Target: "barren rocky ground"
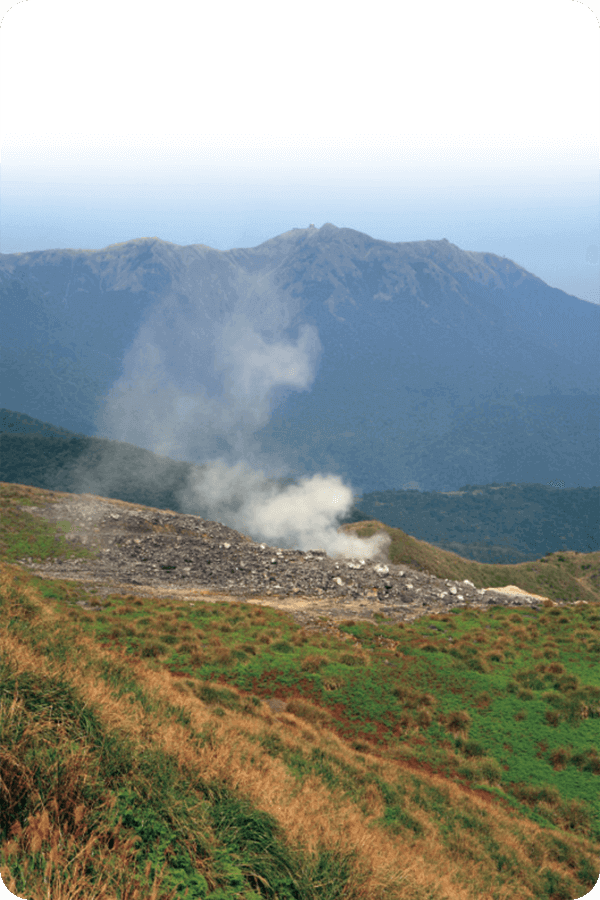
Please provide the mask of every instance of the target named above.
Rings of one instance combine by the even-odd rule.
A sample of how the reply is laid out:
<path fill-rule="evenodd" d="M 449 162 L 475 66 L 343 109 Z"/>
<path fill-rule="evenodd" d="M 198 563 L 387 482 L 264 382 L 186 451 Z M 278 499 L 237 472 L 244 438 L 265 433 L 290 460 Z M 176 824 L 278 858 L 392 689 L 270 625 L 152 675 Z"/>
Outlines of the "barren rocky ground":
<path fill-rule="evenodd" d="M 526 594 L 517 587 L 478 589 L 469 581 L 457 582 L 439 578 L 410 567 L 390 564 L 385 549 L 374 560 L 331 558 L 318 548 L 308 551 L 282 549 L 257 542 L 227 526 L 192 515 L 180 514 L 87 494 L 77 495 L 52 492 L 52 499 L 40 506 L 22 506 L 23 511 L 56 524 L 57 540 L 62 534 L 73 547 L 93 552 L 94 558 L 59 556 L 41 562 L 27 557 L 17 562 L 40 577 L 78 580 L 102 598 L 109 594 L 164 595 L 190 600 L 237 600 L 287 609 L 303 626 L 327 619 L 371 619 L 378 612 L 395 621 L 410 621 L 427 614 L 469 604 L 479 609 L 494 605 L 534 605 L 546 598 Z M 342 526 L 356 531 L 357 526 Z"/>

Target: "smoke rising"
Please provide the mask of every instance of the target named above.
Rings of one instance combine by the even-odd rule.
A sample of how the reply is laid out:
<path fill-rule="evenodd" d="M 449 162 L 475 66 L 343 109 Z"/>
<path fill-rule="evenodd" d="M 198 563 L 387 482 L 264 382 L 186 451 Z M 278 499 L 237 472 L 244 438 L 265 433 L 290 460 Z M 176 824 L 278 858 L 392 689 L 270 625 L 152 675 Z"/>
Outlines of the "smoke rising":
<path fill-rule="evenodd" d="M 139 446 L 172 460 L 188 461 L 204 467 L 194 471 L 178 498 L 182 512 L 200 513 L 272 546 L 305 550 L 322 548 L 329 556 L 374 558 L 390 540 L 384 533 L 365 540 L 338 532 L 338 521 L 352 509 L 353 491 L 339 476 L 330 474 L 295 479 L 284 455 L 276 457 L 263 452 L 254 434 L 269 421 L 279 392 L 309 390 L 314 380 L 323 349 L 315 326 L 298 322 L 296 300 L 277 287 L 269 274 L 249 275 L 239 268 L 232 273 L 172 292 L 149 310 L 123 360 L 122 374 L 106 396 L 96 421 L 97 435 Z M 95 471 L 79 472 L 77 489 L 100 494 L 123 477 L 116 457 L 97 464 Z M 147 476 L 160 479 L 160 461 Z M 285 335 L 297 324 L 297 337 Z"/>
<path fill-rule="evenodd" d="M 379 534 L 365 540 L 337 531 L 336 519 L 347 514 L 353 503 L 352 490 L 344 484 L 339 476 L 317 474 L 286 486 L 277 485 L 268 480 L 262 471 L 252 470 L 241 461 L 230 467 L 216 460 L 211 464 L 202 480 L 190 486 L 185 498 L 188 503 L 195 492 L 200 502 L 211 509 L 211 517 L 228 525 L 258 541 L 265 541 L 271 545 L 304 550 L 323 549 L 330 557 L 371 558 L 379 555 L 390 539 L 386 534 Z"/>

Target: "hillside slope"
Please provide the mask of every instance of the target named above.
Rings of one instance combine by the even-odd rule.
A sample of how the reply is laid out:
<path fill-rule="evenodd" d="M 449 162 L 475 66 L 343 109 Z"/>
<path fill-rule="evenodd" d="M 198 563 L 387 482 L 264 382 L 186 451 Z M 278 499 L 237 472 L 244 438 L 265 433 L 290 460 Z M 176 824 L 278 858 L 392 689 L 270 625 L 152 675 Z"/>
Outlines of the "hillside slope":
<path fill-rule="evenodd" d="M 36 489 L 5 485 L 0 582 L 0 871 L 5 885 L 19 896 L 151 897 L 155 900 L 477 900 L 552 900 L 585 896 L 600 874 L 600 814 L 596 786 L 600 765 L 600 684 L 597 664 L 600 602 L 545 604 L 525 609 L 458 610 L 405 625 L 345 621 L 336 629 L 306 630 L 269 604 L 229 603 L 207 595 L 202 603 L 184 603 L 163 598 L 112 595 L 101 601 L 77 582 L 39 579 L 12 562 L 25 540 L 31 554 L 49 559 L 70 549 L 48 524 L 26 512 L 37 501 Z M 412 555 L 426 551 L 408 539 Z"/>

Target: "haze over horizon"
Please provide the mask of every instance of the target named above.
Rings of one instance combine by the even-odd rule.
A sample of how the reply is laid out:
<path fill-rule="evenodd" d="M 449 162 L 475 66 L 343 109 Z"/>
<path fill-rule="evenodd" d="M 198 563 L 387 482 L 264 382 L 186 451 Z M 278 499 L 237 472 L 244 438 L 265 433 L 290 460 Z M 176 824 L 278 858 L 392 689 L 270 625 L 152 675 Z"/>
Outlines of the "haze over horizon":
<path fill-rule="evenodd" d="M 200 243 L 221 250 L 254 246 L 293 228 L 329 222 L 391 242 L 447 239 L 462 249 L 506 256 L 551 285 L 579 298 L 599 304 L 598 263 L 598 18 L 589 6 L 569 0 L 508 0 L 501 15 L 475 0 L 407 6 L 393 13 L 380 0 L 369 8 L 369 17 L 351 13 L 338 2 L 304 4 L 302 17 L 270 0 L 200 8 L 184 0 L 176 0 L 158 16 L 137 0 L 107 0 L 99 18 L 94 7 L 71 0 L 0 1 L 2 136 L 0 251 L 6 253 L 58 248 L 98 248 L 150 235 L 181 245 Z"/>

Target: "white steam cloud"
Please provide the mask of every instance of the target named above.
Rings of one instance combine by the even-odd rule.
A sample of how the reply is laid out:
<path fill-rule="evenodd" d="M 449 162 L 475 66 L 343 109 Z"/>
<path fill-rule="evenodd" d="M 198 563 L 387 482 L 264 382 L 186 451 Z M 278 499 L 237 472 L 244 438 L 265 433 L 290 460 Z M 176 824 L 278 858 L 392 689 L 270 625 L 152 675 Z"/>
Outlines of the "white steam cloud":
<path fill-rule="evenodd" d="M 270 275 L 249 275 L 237 269 L 192 287 L 188 282 L 180 293 L 174 291 L 149 311 L 123 361 L 123 374 L 110 390 L 97 424 L 98 433 L 111 439 L 137 445 L 164 457 L 193 462 L 205 468 L 196 470 L 178 497 L 182 511 L 200 514 L 274 546 L 304 550 L 322 549 L 331 557 L 379 558 L 390 538 L 383 532 L 365 541 L 338 531 L 338 522 L 353 506 L 353 491 L 336 475 L 314 475 L 285 486 L 272 480 L 293 474 L 284 459 L 263 453 L 254 434 L 269 421 L 278 390 L 309 390 L 315 377 L 322 348 L 315 326 L 300 323 L 295 341 L 284 335 L 293 323 L 294 299 L 275 286 Z M 104 458 L 95 473 L 87 472 L 86 491 L 94 484 L 96 493 L 119 480 L 118 461 L 111 467 Z M 229 284 L 226 296 L 222 284 Z"/>
<path fill-rule="evenodd" d="M 242 462 L 230 467 L 218 460 L 209 466 L 204 477 L 189 487 L 186 497 L 186 506 L 195 494 L 204 508 L 210 509 L 212 518 L 226 524 L 258 541 L 265 541 L 271 545 L 304 550 L 323 549 L 330 557 L 365 558 L 380 556 L 390 540 L 386 533 L 380 533 L 366 540 L 337 531 L 335 520 L 347 514 L 353 503 L 352 491 L 338 476 L 317 474 L 285 487 L 275 485 L 266 479 L 263 472 L 252 470 Z"/>

